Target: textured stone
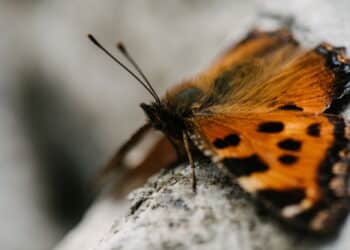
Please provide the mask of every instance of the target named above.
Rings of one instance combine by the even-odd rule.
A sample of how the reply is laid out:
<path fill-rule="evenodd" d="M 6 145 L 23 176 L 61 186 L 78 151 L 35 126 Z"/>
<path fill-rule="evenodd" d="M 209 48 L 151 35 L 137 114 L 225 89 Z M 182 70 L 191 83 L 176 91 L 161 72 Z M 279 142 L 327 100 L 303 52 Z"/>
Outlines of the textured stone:
<path fill-rule="evenodd" d="M 304 236 L 287 230 L 267 214 L 260 214 L 248 196 L 212 165 L 203 161 L 197 162 L 198 186 L 198 193 L 194 194 L 191 188 L 191 172 L 188 166 L 182 165 L 153 176 L 145 186 L 136 190 L 129 195 L 129 204 L 116 202 L 107 197 L 97 202 L 86 216 L 81 225 L 65 238 L 57 248 L 57 250 L 94 249 L 102 250 L 123 249 L 235 249 L 247 249 L 251 250 L 266 249 L 276 250 L 303 249 L 341 249 L 350 242 L 346 238 L 345 230 L 349 230 L 349 226 L 345 227 L 340 239 L 328 240 L 322 240 Z"/>

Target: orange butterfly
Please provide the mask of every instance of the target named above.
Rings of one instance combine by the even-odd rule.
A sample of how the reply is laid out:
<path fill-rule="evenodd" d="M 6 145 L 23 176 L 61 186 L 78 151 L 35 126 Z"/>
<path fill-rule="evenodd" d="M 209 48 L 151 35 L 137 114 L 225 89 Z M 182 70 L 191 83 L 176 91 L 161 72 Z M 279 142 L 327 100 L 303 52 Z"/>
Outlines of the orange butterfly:
<path fill-rule="evenodd" d="M 155 144 L 144 160 L 133 170 L 128 170 L 125 174 L 127 180 L 143 180 L 161 168 L 188 159 L 193 169 L 193 187 L 196 187 L 193 155 L 200 154 L 210 158 L 213 162 L 259 202 L 288 224 L 303 230 L 320 233 L 328 233 L 337 230 L 348 212 L 347 178 L 349 173 L 349 136 L 346 132 L 345 122 L 340 114 L 349 99 L 347 95 L 350 91 L 350 60 L 345 58 L 345 48 L 322 43 L 313 50 L 307 50 L 301 47 L 286 28 L 271 32 L 252 31 L 246 38 L 225 53 L 210 67 L 198 76 L 179 85 L 167 92 L 164 98 L 160 99 L 147 79 L 122 45 L 118 47 L 133 65 L 142 78 L 132 72 L 100 45 L 93 36 L 89 35 L 91 40 L 120 64 L 142 84 L 155 100 L 149 104 L 140 104 L 149 120 L 122 147 L 106 167 L 106 173 L 122 164 L 129 151 L 154 129 L 162 131 L 163 135 Z"/>

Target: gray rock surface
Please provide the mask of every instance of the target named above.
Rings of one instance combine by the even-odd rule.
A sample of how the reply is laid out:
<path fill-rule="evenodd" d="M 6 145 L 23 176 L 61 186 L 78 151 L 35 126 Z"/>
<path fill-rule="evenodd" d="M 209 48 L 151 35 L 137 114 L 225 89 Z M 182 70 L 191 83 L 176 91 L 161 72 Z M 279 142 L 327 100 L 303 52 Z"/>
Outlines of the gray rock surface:
<path fill-rule="evenodd" d="M 76 229 L 66 236 L 56 249 L 61 250 L 92 249 L 97 250 L 128 249 L 226 249 L 245 250 L 262 249 L 277 250 L 302 249 L 343 250 L 350 249 L 350 223 L 349 218 L 337 238 L 325 240 L 321 238 L 313 239 L 302 236 L 298 236 L 281 228 L 274 220 L 266 216 L 258 215 L 252 203 L 240 189 L 233 185 L 212 165 L 199 161 L 197 170 L 198 178 L 198 192 L 195 196 L 191 191 L 190 176 L 190 169 L 184 165 L 156 175 L 149 180 L 148 184 L 130 194 L 129 201 L 116 201 L 109 197 L 104 197 L 96 202 Z M 316 1 L 312 0 L 304 1 L 300 0 L 287 2 L 275 0 L 270 2 L 260 1 L 248 9 L 256 11 L 255 17 L 246 19 L 242 23 L 242 27 L 248 28 L 248 23 L 255 23 L 265 27 L 272 27 L 277 23 L 269 17 L 276 15 L 295 18 L 293 30 L 299 40 L 311 47 L 323 39 L 337 45 L 350 45 L 350 31 L 347 27 L 349 22 L 348 12 L 350 5 L 347 1 Z M 241 28 L 235 26 L 239 32 L 230 38 L 238 39 L 243 33 Z M 192 70 L 181 69 L 177 72 L 188 73 Z M 159 17 L 154 23 L 160 23 L 164 17 Z M 232 17 L 232 23 L 238 20 Z M 201 39 L 197 39 L 194 43 L 198 43 Z M 202 63 L 198 62 L 196 68 Z M 210 26 L 207 32 L 211 32 Z"/>
<path fill-rule="evenodd" d="M 111 200 L 111 198 L 105 197 L 96 203 L 87 214 L 81 224 L 60 243 L 56 250 L 92 249 L 97 250 L 128 249 L 209 249 L 261 250 L 324 249 L 345 250 L 350 246 L 350 242 L 347 236 L 350 232 L 350 223 L 346 225 L 338 238 L 331 240 L 314 239 L 295 234 L 287 231 L 267 215 L 259 215 L 252 202 L 237 186 L 232 185 L 228 179 L 212 165 L 204 162 L 197 162 L 198 192 L 194 194 L 191 188 L 191 172 L 189 166 L 182 165 L 154 176 L 149 181 L 145 186 L 132 192 L 129 196 L 129 204 Z"/>

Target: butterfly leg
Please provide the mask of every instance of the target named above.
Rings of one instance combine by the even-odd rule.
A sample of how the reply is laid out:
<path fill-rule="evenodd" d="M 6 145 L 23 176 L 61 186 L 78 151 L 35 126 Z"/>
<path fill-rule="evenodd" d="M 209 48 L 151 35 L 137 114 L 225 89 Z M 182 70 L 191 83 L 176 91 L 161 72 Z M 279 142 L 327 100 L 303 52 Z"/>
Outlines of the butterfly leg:
<path fill-rule="evenodd" d="M 191 166 L 192 172 L 192 188 L 194 193 L 196 192 L 196 188 L 197 184 L 196 180 L 195 167 L 194 163 L 190 149 L 188 140 L 188 136 L 187 136 L 186 132 L 183 132 L 183 140 L 185 149 L 188 159 L 189 162 Z"/>
<path fill-rule="evenodd" d="M 142 139 L 147 133 L 150 130 L 151 126 L 149 123 L 147 123 L 141 127 L 131 136 L 129 140 L 122 145 L 117 152 L 113 157 L 102 170 L 99 174 L 98 178 L 103 179 L 116 169 L 116 167 L 120 167 L 125 157 L 128 153 L 138 142 L 142 140 Z"/>
<path fill-rule="evenodd" d="M 178 155 L 173 146 L 166 136 L 163 136 L 154 144 L 144 156 L 142 161 L 131 168 L 126 168 L 125 170 L 119 177 L 115 182 L 112 188 L 116 197 L 122 197 L 128 193 L 135 188 L 140 186 L 144 184 L 150 176 L 160 171 L 161 169 L 170 167 L 182 162 L 184 162 L 184 155 L 180 156 Z"/>

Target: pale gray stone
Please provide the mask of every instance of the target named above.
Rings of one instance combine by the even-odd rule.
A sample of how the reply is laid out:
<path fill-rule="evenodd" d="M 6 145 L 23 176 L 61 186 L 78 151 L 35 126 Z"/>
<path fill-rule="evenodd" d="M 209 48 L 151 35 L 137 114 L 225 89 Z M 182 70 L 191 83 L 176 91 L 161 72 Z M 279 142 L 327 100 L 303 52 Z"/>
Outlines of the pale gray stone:
<path fill-rule="evenodd" d="M 129 206 L 124 202 L 117 202 L 106 196 L 95 204 L 79 226 L 63 240 L 56 250 L 92 249 L 99 250 L 126 249 L 220 249 L 254 250 L 263 249 L 279 250 L 300 249 L 336 249 L 343 250 L 350 242 L 346 236 L 350 229 L 349 223 L 345 226 L 338 239 L 327 240 L 319 238 L 317 239 L 304 236 L 288 231 L 267 214 L 260 215 L 250 199 L 241 189 L 233 184 L 214 166 L 203 161 L 197 163 L 198 190 L 197 195 L 193 193 L 191 187 L 191 169 L 186 165 L 182 165 L 170 170 L 165 170 L 161 173 L 152 177 L 145 186 L 136 190 L 129 195 Z"/>

